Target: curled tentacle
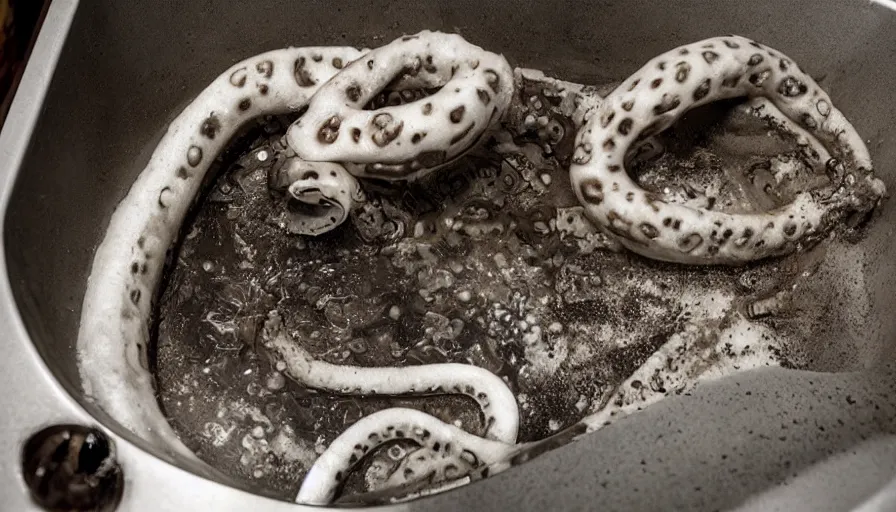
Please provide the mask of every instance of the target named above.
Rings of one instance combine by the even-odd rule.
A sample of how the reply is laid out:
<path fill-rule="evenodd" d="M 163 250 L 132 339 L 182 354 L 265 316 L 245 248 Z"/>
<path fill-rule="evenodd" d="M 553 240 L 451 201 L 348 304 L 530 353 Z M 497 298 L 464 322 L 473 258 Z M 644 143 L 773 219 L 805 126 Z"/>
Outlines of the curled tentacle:
<path fill-rule="evenodd" d="M 270 181 L 271 188 L 285 190 L 293 200 L 287 212 L 288 224 L 287 228 L 291 233 L 314 236 L 329 232 L 343 223 L 354 208 L 364 201 L 364 195 L 357 180 L 341 165 L 325 162 L 307 162 L 291 156 L 274 173 L 274 179 Z"/>
<path fill-rule="evenodd" d="M 519 427 L 519 410 L 515 397 L 502 379 L 487 370 L 472 365 L 452 363 L 434 364 L 405 367 L 386 367 L 372 368 L 336 365 L 317 360 L 291 339 L 283 330 L 278 316 L 273 313 L 266 323 L 264 333 L 267 345 L 287 364 L 286 373 L 304 385 L 337 393 L 359 395 L 406 395 L 463 394 L 475 400 L 483 412 L 486 438 L 515 444 Z"/>
<path fill-rule="evenodd" d="M 96 251 L 83 303 L 77 347 L 80 371 L 85 392 L 113 418 L 142 438 L 168 447 L 196 460 L 194 455 L 176 436 L 158 407 L 148 366 L 147 347 L 150 341 L 149 322 L 152 306 L 168 252 L 213 160 L 244 123 L 263 114 L 277 114 L 299 110 L 325 81 L 338 72 L 335 61 L 351 62 L 364 54 L 357 49 L 330 47 L 274 50 L 237 63 L 214 80 L 171 124 L 144 169 L 113 214 L 103 240 Z"/>
<path fill-rule="evenodd" d="M 302 159 L 360 165 L 350 167 L 353 174 L 394 180 L 415 177 L 452 162 L 470 150 L 487 130 L 499 121 L 509 105 L 513 91 L 512 69 L 503 57 L 470 44 L 458 35 L 424 31 L 418 34 L 404 37 L 371 51 L 364 59 L 350 64 L 314 96 L 306 113 L 291 126 L 287 134 L 288 143 Z M 398 79 L 402 88 L 442 88 L 437 92 L 418 101 L 371 110 L 362 110 L 363 106 Z"/>
<path fill-rule="evenodd" d="M 776 51 L 743 37 L 727 36 L 686 45 L 656 57 L 620 85 L 594 110 L 579 133 L 571 170 L 571 182 L 589 217 L 618 238 L 625 247 L 649 258 L 689 264 L 738 264 L 794 251 L 821 238 L 849 214 L 872 211 L 886 191 L 882 182 L 871 174 L 871 158 L 863 141 L 824 91 L 790 59 Z M 743 97 L 765 97 L 789 119 L 822 144 L 848 171 L 827 189 L 800 193 L 792 203 L 776 210 L 750 214 L 732 214 L 667 203 L 657 195 L 641 189 L 625 172 L 625 155 L 634 142 L 663 131 L 692 108 L 721 99 Z"/>
<path fill-rule="evenodd" d="M 404 408 L 392 408 L 363 417 L 341 434 L 315 462 L 305 478 L 296 498 L 296 503 L 322 505 L 330 503 L 350 472 L 366 455 L 385 443 L 402 439 L 410 440 L 439 456 L 432 458 L 450 473 L 453 465 L 459 472 L 466 468 L 497 463 L 514 451 L 514 445 L 478 437 L 420 411 Z M 433 470 L 433 464 L 422 464 L 417 466 L 409 465 L 403 469 Z"/>

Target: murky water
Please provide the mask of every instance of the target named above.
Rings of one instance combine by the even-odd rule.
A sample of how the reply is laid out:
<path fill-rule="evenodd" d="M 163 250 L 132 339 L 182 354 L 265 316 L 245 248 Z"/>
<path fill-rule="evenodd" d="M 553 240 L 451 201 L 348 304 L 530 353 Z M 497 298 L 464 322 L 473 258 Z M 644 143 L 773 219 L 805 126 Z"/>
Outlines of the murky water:
<path fill-rule="evenodd" d="M 769 363 L 802 368 L 843 369 L 857 358 L 852 346 L 816 345 L 834 325 L 858 328 L 866 302 L 860 272 L 849 270 L 858 250 L 844 242 L 828 242 L 808 253 L 738 268 L 695 268 L 656 263 L 620 250 L 581 215 L 564 170 L 571 149 L 570 132 L 549 144 L 502 132 L 458 165 L 415 184 L 363 183 L 370 200 L 335 232 L 311 239 L 288 234 L 288 203 L 267 189 L 270 144 L 284 132 L 288 118 L 262 121 L 221 158 L 221 170 L 189 226 L 160 303 L 155 366 L 162 404 L 176 431 L 205 461 L 269 494 L 291 501 L 313 459 L 343 430 L 363 415 L 392 406 L 414 407 L 479 434 L 481 429 L 478 407 L 463 397 L 358 398 L 315 392 L 290 381 L 261 345 L 261 327 L 270 310 L 279 311 L 293 337 L 315 356 L 332 363 L 373 366 L 458 362 L 482 366 L 505 379 L 521 405 L 521 441 L 542 439 L 602 408 L 621 384 L 674 334 L 698 329 L 723 351 L 761 353 Z M 764 210 L 788 201 L 809 170 L 793 147 L 756 120 L 733 112 L 729 103 L 692 113 L 662 137 L 665 152 L 632 170 L 642 185 L 680 202 L 730 211 Z M 348 485 L 349 490 L 376 489 L 405 453 L 400 445 L 377 452 Z M 768 188 L 781 172 L 793 177 Z M 721 332 L 738 339 L 718 339 Z"/>

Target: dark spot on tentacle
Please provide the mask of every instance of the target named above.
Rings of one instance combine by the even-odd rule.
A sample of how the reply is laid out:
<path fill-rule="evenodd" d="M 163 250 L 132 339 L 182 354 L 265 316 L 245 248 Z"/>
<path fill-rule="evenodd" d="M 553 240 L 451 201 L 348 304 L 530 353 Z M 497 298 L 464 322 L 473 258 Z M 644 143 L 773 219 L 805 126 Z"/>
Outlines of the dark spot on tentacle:
<path fill-rule="evenodd" d="M 610 152 L 608 151 L 612 151 L 616 148 L 616 144 L 615 142 L 612 138 L 609 138 L 604 141 L 603 146 L 604 150 Z"/>
<path fill-rule="evenodd" d="M 395 125 L 393 116 L 387 113 L 382 113 L 377 115 L 371 120 L 374 130 L 371 137 L 375 144 L 380 147 L 384 147 L 392 142 L 399 136 L 403 129 L 404 124 L 402 120 Z"/>
<path fill-rule="evenodd" d="M 479 99 L 483 104 L 487 106 L 490 102 L 491 101 L 491 97 L 488 92 L 482 89 L 477 89 L 477 95 Z"/>
<path fill-rule="evenodd" d="M 625 199 L 630 203 L 634 201 L 635 196 L 634 192 L 631 192 L 626 193 Z"/>
<path fill-rule="evenodd" d="M 786 59 L 781 59 L 779 63 L 779 69 L 784 72 L 788 71 L 789 68 L 791 63 Z"/>
<path fill-rule="evenodd" d="M 396 438 L 404 438 L 405 436 L 405 434 L 403 430 L 398 429 L 398 430 L 395 431 L 395 434 Z"/>
<path fill-rule="evenodd" d="M 485 69 L 484 73 L 486 80 L 487 85 L 491 88 L 494 93 L 498 93 L 500 85 L 500 78 L 497 72 L 492 69 Z"/>
<path fill-rule="evenodd" d="M 264 84 L 260 84 L 259 86 L 258 84 L 258 90 L 262 96 L 264 96 L 268 94 L 269 89 L 268 85 Z"/>
<path fill-rule="evenodd" d="M 580 190 L 584 201 L 596 205 L 600 205 L 604 199 L 603 186 L 601 181 L 596 178 L 592 178 L 581 181 Z"/>
<path fill-rule="evenodd" d="M 423 105 L 422 110 L 423 115 L 429 115 L 432 113 L 433 107 L 431 103 L 427 103 Z"/>
<path fill-rule="evenodd" d="M 684 56 L 689 54 L 690 52 L 688 48 L 680 48 L 678 52 L 680 54 L 678 55 Z"/>
<path fill-rule="evenodd" d="M 657 78 L 652 81 L 650 85 L 652 89 L 656 89 L 663 83 L 663 79 L 661 78 Z"/>
<path fill-rule="evenodd" d="M 764 60 L 764 59 L 763 55 L 756 53 L 758 54 L 754 54 L 749 58 L 748 63 L 748 65 L 753 66 L 755 66 L 761 64 Z"/>
<path fill-rule="evenodd" d="M 764 48 L 762 45 L 755 41 L 750 41 L 749 44 L 754 47 L 758 49 L 762 49 Z"/>
<path fill-rule="evenodd" d="M 465 138 L 474 128 L 476 124 L 474 120 L 474 122 L 472 122 L 465 128 L 450 139 L 450 144 L 453 145 Z"/>
<path fill-rule="evenodd" d="M 572 159 L 573 163 L 580 165 L 584 165 L 590 162 L 592 157 L 592 153 L 591 144 L 580 144 L 575 148 Z"/>
<path fill-rule="evenodd" d="M 344 63 L 342 59 L 340 57 L 336 57 L 332 59 L 332 66 L 337 69 L 341 69 L 344 67 Z"/>
<path fill-rule="evenodd" d="M 816 129 L 818 125 L 816 121 L 810 113 L 804 113 L 800 118 L 803 125 L 807 128 L 812 130 Z"/>
<path fill-rule="evenodd" d="M 368 69 L 372 70 L 374 66 L 375 62 L 374 59 L 370 59 L 366 62 Z M 419 69 L 419 68 L 420 67 L 416 68 Z"/>
<path fill-rule="evenodd" d="M 742 75 L 734 75 L 725 78 L 722 82 L 722 86 L 730 88 L 736 87 L 740 81 Z"/>
<path fill-rule="evenodd" d="M 706 43 L 701 46 L 701 48 L 706 49 L 714 49 L 715 47 L 716 46 L 712 43 Z"/>
<path fill-rule="evenodd" d="M 194 145 L 189 148 L 187 152 L 187 158 L 188 164 L 192 167 L 198 166 L 201 162 L 203 157 L 203 153 L 201 148 Z"/>
<path fill-rule="evenodd" d="M 312 170 L 308 170 L 301 175 L 300 179 L 303 180 L 318 180 L 320 176 L 319 175 L 316 171 Z"/>
<path fill-rule="evenodd" d="M 130 268 L 131 273 L 134 274 L 138 274 L 139 272 L 140 266 L 138 262 L 133 262 Z"/>
<path fill-rule="evenodd" d="M 749 228 L 746 228 L 740 237 L 734 242 L 737 247 L 741 247 L 747 244 L 750 240 L 754 234 L 753 230 Z"/>
<path fill-rule="evenodd" d="M 640 79 L 635 79 L 630 85 L 628 89 L 629 93 L 630 92 L 636 88 L 640 83 Z"/>
<path fill-rule="evenodd" d="M 685 82 L 688 78 L 690 74 L 691 69 L 691 65 L 685 61 L 681 61 L 676 65 L 676 69 L 675 80 L 680 83 Z"/>
<path fill-rule="evenodd" d="M 221 128 L 221 123 L 217 116 L 212 114 L 203 122 L 200 128 L 200 133 L 204 136 L 210 139 L 214 139 Z"/>
<path fill-rule="evenodd" d="M 351 102 L 355 103 L 359 101 L 361 97 L 361 87 L 357 84 L 353 84 L 346 88 L 346 96 Z"/>
<path fill-rule="evenodd" d="M 318 131 L 318 140 L 324 144 L 332 144 L 338 139 L 339 133 L 339 129 L 341 125 L 341 119 L 337 116 L 333 116 L 325 121 Z"/>
<path fill-rule="evenodd" d="M 697 233 L 693 233 L 682 237 L 678 240 L 678 245 L 681 250 L 687 253 L 693 252 L 696 249 L 703 243 L 703 237 Z"/>
<path fill-rule="evenodd" d="M 659 235 L 659 231 L 656 227 L 649 223 L 643 223 L 639 225 L 639 228 L 644 235 L 646 237 L 650 239 L 656 239 Z"/>
<path fill-rule="evenodd" d="M 603 114 L 600 120 L 602 129 L 608 127 L 615 117 L 616 114 L 615 111 L 610 111 L 610 112 Z"/>
<path fill-rule="evenodd" d="M 294 77 L 297 83 L 301 87 L 313 87 L 317 82 L 306 68 L 306 61 L 305 57 L 300 57 L 295 61 L 294 70 Z"/>
<path fill-rule="evenodd" d="M 427 55 L 423 62 L 423 69 L 428 72 L 435 74 L 438 70 L 434 64 L 432 55 Z"/>
<path fill-rule="evenodd" d="M 232 85 L 236 87 L 241 88 L 246 85 L 247 77 L 247 71 L 245 66 L 234 71 L 230 76 L 229 80 Z"/>
<path fill-rule="evenodd" d="M 142 293 L 140 289 L 134 289 L 130 291 L 129 296 L 131 301 L 133 305 L 138 306 L 141 298 Z"/>
<path fill-rule="evenodd" d="M 251 106 L 251 100 L 248 98 L 244 98 L 239 102 L 238 106 L 239 110 L 244 111 L 248 111 Z"/>
<path fill-rule="evenodd" d="M 351 133 L 352 140 L 357 144 L 360 140 L 362 133 L 362 131 L 358 128 L 352 128 Z"/>
<path fill-rule="evenodd" d="M 628 135 L 631 131 L 633 124 L 633 120 L 630 118 L 626 118 L 619 122 L 618 132 L 623 135 Z"/>
<path fill-rule="evenodd" d="M 335 475 L 335 479 L 337 482 L 341 482 L 342 480 L 343 475 L 341 471 L 337 471 Z"/>
<path fill-rule="evenodd" d="M 663 95 L 660 103 L 654 107 L 653 111 L 655 115 L 661 115 L 671 111 L 679 107 L 681 103 L 680 97 L 677 95 L 671 95 L 667 93 Z"/>
<path fill-rule="evenodd" d="M 771 73 L 768 69 L 759 73 L 752 74 L 748 77 L 751 84 L 757 87 L 762 86 L 769 77 L 770 77 Z"/>
<path fill-rule="evenodd" d="M 441 451 L 441 443 L 437 441 L 433 443 L 432 449 L 437 452 Z"/>
<path fill-rule="evenodd" d="M 707 253 L 712 256 L 716 255 L 719 251 L 719 247 L 715 245 L 711 245 L 707 247 Z"/>
<path fill-rule="evenodd" d="M 709 94 L 711 87 L 711 79 L 707 78 L 701 82 L 693 92 L 693 97 L 694 101 L 699 101 L 705 98 Z"/>
<path fill-rule="evenodd" d="M 733 41 L 732 41 L 725 39 L 724 41 L 723 39 L 723 44 L 729 48 L 734 49 L 739 49 L 740 45 Z"/>
<path fill-rule="evenodd" d="M 424 168 L 432 168 L 442 164 L 447 160 L 447 152 L 443 150 L 434 150 L 421 153 L 417 158 L 417 162 Z"/>
<path fill-rule="evenodd" d="M 412 136 L 411 141 L 414 145 L 418 143 L 426 136 L 426 132 L 418 132 L 420 133 L 416 133 Z"/>
<path fill-rule="evenodd" d="M 401 41 L 405 42 L 417 39 L 419 39 L 419 36 L 417 35 L 406 35 L 401 38 Z"/>
<path fill-rule="evenodd" d="M 707 63 L 711 64 L 716 61 L 720 57 L 719 54 L 713 51 L 704 51 L 703 53 L 702 51 L 702 56 Z"/>
<path fill-rule="evenodd" d="M 789 76 L 781 81 L 777 89 L 778 93 L 786 97 L 797 97 L 805 95 L 808 91 L 808 87 L 798 79 L 792 76 Z"/>
<path fill-rule="evenodd" d="M 657 64 L 658 69 L 662 71 L 664 71 L 666 68 L 666 62 L 661 60 Z"/>
<path fill-rule="evenodd" d="M 270 60 L 265 60 L 257 63 L 256 68 L 257 72 L 262 75 L 266 78 L 270 78 L 272 76 L 274 68 L 274 63 Z"/>
<path fill-rule="evenodd" d="M 449 114 L 449 118 L 451 122 L 455 124 L 459 123 L 463 120 L 465 112 L 465 106 L 461 105 L 453 109 Z"/>
<path fill-rule="evenodd" d="M 185 167 L 182 166 L 178 168 L 177 173 L 177 177 L 184 180 L 188 179 L 190 175 Z"/>
<path fill-rule="evenodd" d="M 622 170 L 621 166 L 613 164 L 607 166 L 607 170 L 612 173 L 620 172 Z"/>

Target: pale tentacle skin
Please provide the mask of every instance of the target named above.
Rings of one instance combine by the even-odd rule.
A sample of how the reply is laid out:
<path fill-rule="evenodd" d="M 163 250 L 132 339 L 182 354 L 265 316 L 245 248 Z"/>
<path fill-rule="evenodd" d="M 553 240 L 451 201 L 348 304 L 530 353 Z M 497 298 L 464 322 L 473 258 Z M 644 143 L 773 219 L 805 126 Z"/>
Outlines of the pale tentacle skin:
<path fill-rule="evenodd" d="M 288 129 L 287 140 L 291 148 L 304 160 L 362 164 L 353 174 L 392 180 L 411 179 L 456 161 L 474 146 L 485 132 L 498 122 L 508 107 L 513 93 L 513 75 L 511 67 L 504 58 L 467 42 L 458 35 L 424 31 L 415 35 L 406 36 L 373 50 L 362 59 L 350 64 L 318 92 L 311 101 L 307 112 Z M 393 81 L 402 77 L 405 82 L 428 88 L 442 87 L 436 94 L 406 104 L 386 107 L 370 111 L 360 109 Z"/>
<path fill-rule="evenodd" d="M 354 208 L 364 201 L 364 194 L 357 180 L 342 165 L 326 162 L 307 162 L 296 157 L 289 157 L 274 173 L 270 188 L 285 189 L 290 196 L 305 207 L 296 211 L 288 211 L 289 224 L 288 229 L 291 233 L 309 236 L 315 236 L 331 231 L 343 223 Z"/>
<path fill-rule="evenodd" d="M 339 71 L 332 63 L 337 59 L 348 63 L 364 54 L 355 48 L 326 47 L 276 50 L 256 56 L 236 64 L 218 77 L 172 122 L 146 166 L 112 216 L 103 241 L 96 251 L 83 303 L 78 341 L 79 366 L 85 393 L 117 421 L 143 438 L 158 442 L 194 459 L 195 455 L 181 443 L 160 411 L 154 393 L 152 377 L 148 369 L 146 350 L 150 340 L 149 323 L 153 302 L 169 250 L 212 162 L 243 123 L 262 114 L 286 113 L 303 107 L 319 86 Z M 304 70 L 316 83 L 297 81 L 294 71 L 299 61 L 306 63 Z"/>
<path fill-rule="evenodd" d="M 463 394 L 475 400 L 483 412 L 486 438 L 512 444 L 516 442 L 519 428 L 519 410 L 515 397 L 502 379 L 487 370 L 473 365 L 448 363 L 401 367 L 366 367 L 335 365 L 314 359 L 309 353 L 291 339 L 283 330 L 279 316 L 275 313 L 266 321 L 264 334 L 267 346 L 283 359 L 287 366 L 286 373 L 297 381 L 309 387 L 343 394 L 360 395 L 399 395 L 412 394 L 425 395 L 448 394 Z M 401 421 L 401 411 L 397 409 L 388 409 L 378 416 L 382 422 Z"/>
<path fill-rule="evenodd" d="M 356 464 L 362 460 L 367 453 L 387 442 L 403 439 L 414 441 L 425 449 L 443 454 L 446 460 L 461 459 L 466 465 L 475 466 L 494 464 L 509 456 L 518 446 L 473 435 L 420 411 L 404 408 L 393 408 L 363 417 L 341 434 L 317 460 L 309 471 L 296 497 L 296 503 L 319 505 L 330 504 L 340 486 Z"/>
<path fill-rule="evenodd" d="M 872 210 L 886 192 L 883 183 L 871 175 L 871 160 L 864 142 L 822 89 L 790 59 L 774 50 L 743 37 L 729 36 L 688 44 L 654 58 L 612 92 L 590 116 L 578 134 L 576 150 L 570 170 L 571 182 L 589 218 L 615 236 L 627 249 L 653 259 L 686 264 L 738 264 L 791 252 L 821 237 L 846 215 Z M 625 153 L 636 140 L 662 132 L 690 109 L 716 100 L 743 97 L 766 97 L 788 118 L 802 126 L 850 170 L 843 183 L 834 183 L 829 190 L 800 193 L 792 203 L 774 211 L 751 214 L 730 214 L 667 203 L 656 195 L 640 188 L 625 172 Z"/>

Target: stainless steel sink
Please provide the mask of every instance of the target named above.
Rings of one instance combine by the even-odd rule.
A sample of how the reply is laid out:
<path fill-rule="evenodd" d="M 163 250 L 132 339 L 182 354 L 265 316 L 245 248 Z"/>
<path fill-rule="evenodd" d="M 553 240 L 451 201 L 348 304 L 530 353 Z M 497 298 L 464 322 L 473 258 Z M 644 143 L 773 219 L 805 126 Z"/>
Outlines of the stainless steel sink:
<path fill-rule="evenodd" d="M 117 425 L 82 395 L 74 351 L 81 303 L 92 256 L 114 208 L 143 166 L 169 121 L 213 78 L 236 61 L 272 48 L 321 44 L 376 45 L 425 28 L 458 33 L 486 49 L 504 53 L 512 63 L 583 83 L 604 83 L 626 77 L 648 59 L 676 45 L 730 32 L 752 37 L 785 51 L 817 78 L 866 139 L 879 173 L 892 191 L 896 186 L 896 4 L 890 0 L 811 0 L 775 1 L 701 0 L 572 2 L 560 1 L 291 2 L 283 0 L 186 2 L 56 0 L 52 5 L 0 138 L 0 198 L 3 214 L 3 250 L 0 254 L 0 324 L 5 327 L 0 370 L 0 510 L 35 510 L 21 476 L 22 444 L 39 429 L 59 422 L 99 426 L 115 441 L 125 481 L 121 510 L 296 510 L 294 505 L 253 494 L 250 487 L 172 457 Z M 863 257 L 853 263 L 869 287 L 870 311 L 863 332 L 853 333 L 834 325 L 818 344 L 836 344 L 853 352 L 835 373 L 782 370 L 754 371 L 702 387 L 692 394 L 668 399 L 635 416 L 494 477 L 391 509 L 450 510 L 713 510 L 733 508 L 807 510 L 896 510 L 896 314 L 896 259 L 887 255 L 896 248 L 896 209 L 889 202 L 861 245 Z"/>

